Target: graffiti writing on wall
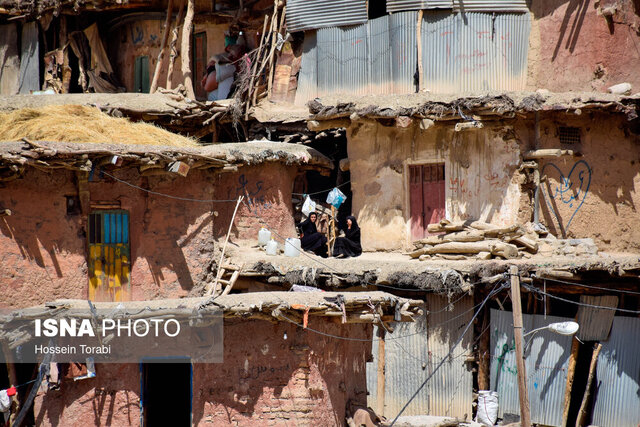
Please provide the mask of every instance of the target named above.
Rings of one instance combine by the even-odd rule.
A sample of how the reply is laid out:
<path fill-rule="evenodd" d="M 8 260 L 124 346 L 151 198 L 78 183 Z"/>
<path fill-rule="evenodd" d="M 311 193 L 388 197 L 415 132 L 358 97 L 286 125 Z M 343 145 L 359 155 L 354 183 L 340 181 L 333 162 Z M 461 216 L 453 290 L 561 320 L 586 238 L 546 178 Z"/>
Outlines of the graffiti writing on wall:
<path fill-rule="evenodd" d="M 569 219 L 566 223 L 565 230 L 568 230 L 573 219 L 582 206 L 588 194 L 590 186 L 592 171 L 588 163 L 584 160 L 579 160 L 573 166 L 566 176 L 559 167 L 553 163 L 548 163 L 542 168 L 541 175 L 547 177 L 546 185 L 542 186 L 547 199 L 549 208 L 556 218 L 559 224 L 562 223 L 559 209 L 563 206 L 569 210 Z M 556 209 L 553 202 L 560 203 Z M 551 177 L 555 181 L 552 185 Z"/>
<path fill-rule="evenodd" d="M 235 199 L 242 195 L 245 197 L 243 203 L 251 213 L 258 215 L 262 214 L 265 210 L 269 210 L 273 207 L 272 203 L 268 202 L 263 190 L 264 181 L 257 181 L 253 184 L 248 181 L 244 174 L 241 174 L 238 179 L 238 185 L 235 189 Z M 229 198 L 231 198 L 231 193 L 234 189 L 229 189 Z"/>
<path fill-rule="evenodd" d="M 132 44 L 135 46 L 139 46 L 145 44 L 146 34 L 145 36 L 145 31 L 143 26 L 139 24 L 135 24 L 130 26 L 130 33 Z M 158 43 L 159 39 L 158 35 L 152 33 L 148 35 L 148 39 L 147 44 L 154 45 Z"/>
<path fill-rule="evenodd" d="M 269 366 L 257 366 L 249 368 L 246 370 L 242 368 L 238 369 L 239 377 L 247 379 L 257 379 L 265 375 L 280 375 L 284 373 L 288 373 L 291 369 L 288 363 L 286 365 L 277 367 Z"/>

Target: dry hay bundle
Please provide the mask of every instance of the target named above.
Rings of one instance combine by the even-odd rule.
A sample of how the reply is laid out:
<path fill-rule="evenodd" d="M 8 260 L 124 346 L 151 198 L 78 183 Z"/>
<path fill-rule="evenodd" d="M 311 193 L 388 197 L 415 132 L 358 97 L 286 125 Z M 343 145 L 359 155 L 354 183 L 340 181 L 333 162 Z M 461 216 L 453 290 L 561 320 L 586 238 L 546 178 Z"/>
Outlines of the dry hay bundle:
<path fill-rule="evenodd" d="M 136 123 L 124 118 L 114 118 L 102 112 L 97 108 L 77 105 L 52 105 L 39 108 L 26 108 L 6 113 L 0 113 L 0 141 L 15 141 L 25 138 L 33 140 L 59 142 L 157 145 L 187 147 L 197 146 L 196 140 L 172 133 L 154 125 L 140 122 Z"/>

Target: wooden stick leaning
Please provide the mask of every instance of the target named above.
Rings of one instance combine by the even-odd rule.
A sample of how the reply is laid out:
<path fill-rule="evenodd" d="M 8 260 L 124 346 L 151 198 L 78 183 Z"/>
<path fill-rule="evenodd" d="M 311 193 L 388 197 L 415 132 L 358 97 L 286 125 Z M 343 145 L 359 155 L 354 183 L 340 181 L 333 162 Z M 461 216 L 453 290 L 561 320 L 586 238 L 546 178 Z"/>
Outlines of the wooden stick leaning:
<path fill-rule="evenodd" d="M 166 89 L 170 90 L 172 86 L 172 80 L 175 61 L 178 55 L 177 47 L 176 49 L 179 33 L 180 23 L 184 16 L 184 5 L 185 1 L 183 0 L 180 2 L 180 6 L 177 18 L 173 26 L 172 32 L 172 36 L 170 46 L 170 54 L 167 74 L 166 85 L 165 84 Z"/>
<path fill-rule="evenodd" d="M 209 295 L 212 293 L 215 295 L 218 289 L 218 283 L 222 276 L 223 270 L 223 264 L 224 256 L 226 248 L 233 225 L 238 208 L 240 204 L 244 198 L 244 196 L 240 196 L 235 207 L 234 211 L 225 240 L 221 253 L 220 260 L 218 264 L 218 269 L 216 277 L 212 286 L 208 288 L 206 294 Z"/>
<path fill-rule="evenodd" d="M 168 0 L 167 14 L 162 35 L 160 47 L 150 89 L 150 93 L 154 93 L 157 89 L 160 72 L 164 63 L 165 52 L 167 45 L 168 38 L 170 25 L 173 12 L 173 0 Z"/>
<path fill-rule="evenodd" d="M 191 99 L 195 99 L 195 93 L 194 91 L 192 73 L 190 64 L 191 56 L 191 38 L 193 27 L 193 22 L 195 10 L 195 0 L 187 0 L 187 10 L 184 22 L 182 35 L 181 50 L 180 54 L 181 58 L 184 83 L 187 93 L 187 97 Z"/>
<path fill-rule="evenodd" d="M 271 57 L 269 59 L 269 76 L 267 84 L 268 84 L 267 96 L 270 97 L 272 91 L 273 81 L 275 69 L 274 63 L 276 54 L 275 53 L 275 47 L 277 44 L 278 37 L 277 37 L 284 25 L 284 21 L 286 12 L 286 4 L 282 9 L 279 26 L 276 28 L 276 32 L 273 33 L 273 39 L 272 41 L 274 46 Z"/>
<path fill-rule="evenodd" d="M 259 46 L 253 61 L 251 72 L 250 83 L 247 92 L 246 104 L 245 115 L 245 120 L 248 120 L 249 111 L 251 106 L 252 93 L 254 80 L 259 58 L 261 54 L 263 46 L 263 42 L 265 38 L 266 27 L 269 20 L 269 15 L 265 15 L 263 26 L 263 30 L 261 35 L 260 42 Z"/>

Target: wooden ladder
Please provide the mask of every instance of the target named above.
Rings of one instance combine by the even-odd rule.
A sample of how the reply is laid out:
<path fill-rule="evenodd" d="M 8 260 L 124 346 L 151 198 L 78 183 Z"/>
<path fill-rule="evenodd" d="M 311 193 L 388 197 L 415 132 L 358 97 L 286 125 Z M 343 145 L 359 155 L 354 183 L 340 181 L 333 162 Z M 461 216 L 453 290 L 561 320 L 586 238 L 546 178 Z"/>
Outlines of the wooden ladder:
<path fill-rule="evenodd" d="M 219 290 L 218 288 L 219 284 L 226 285 L 226 286 L 219 295 L 228 295 L 239 277 L 244 266 L 244 264 L 237 266 L 229 264 L 224 264 L 219 267 L 216 277 L 212 283 L 208 284 L 205 295 L 218 295 Z M 225 275 L 230 276 L 225 279 Z"/>

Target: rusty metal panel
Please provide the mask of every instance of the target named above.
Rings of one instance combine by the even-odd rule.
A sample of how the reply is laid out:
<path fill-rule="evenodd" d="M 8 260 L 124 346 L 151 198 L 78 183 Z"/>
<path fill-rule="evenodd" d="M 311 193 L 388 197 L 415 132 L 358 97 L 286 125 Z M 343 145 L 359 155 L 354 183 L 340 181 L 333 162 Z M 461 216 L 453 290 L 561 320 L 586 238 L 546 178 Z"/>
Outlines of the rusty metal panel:
<path fill-rule="evenodd" d="M 422 55 L 424 71 L 425 87 L 435 93 L 473 92 L 495 90 L 524 90 L 526 83 L 526 72 L 530 18 L 529 14 L 500 14 L 478 13 L 453 14 L 448 11 L 426 11 L 424 14 L 421 34 L 423 47 Z"/>
<path fill-rule="evenodd" d="M 303 105 L 308 101 L 317 97 L 317 37 L 315 29 L 304 33 L 303 51 L 302 55 L 300 71 L 298 75 L 298 81 L 295 100 L 295 105 Z"/>
<path fill-rule="evenodd" d="M 365 23 L 368 17 L 365 0 L 289 0 L 287 3 L 286 16 L 288 30 L 291 32 L 330 27 L 337 26 L 344 26 Z"/>
<path fill-rule="evenodd" d="M 454 7 L 457 11 L 466 12 L 529 12 L 526 2 L 526 0 L 453 0 Z"/>
<path fill-rule="evenodd" d="M 614 318 L 613 323 L 608 341 L 601 343 L 603 347 L 598 358 L 596 374 L 597 378 L 597 389 L 593 411 L 592 424 L 602 427 L 635 427 L 640 425 L 640 319 L 636 318 L 618 316 Z"/>
<path fill-rule="evenodd" d="M 525 362 L 532 422 L 552 426 L 561 426 L 562 418 L 566 372 L 573 338 L 556 334 L 547 330 L 536 332 L 532 337 L 525 338 Z M 491 346 L 492 352 L 490 381 L 492 390 L 499 393 L 499 417 L 503 417 L 506 413 L 519 415 L 517 372 L 515 357 L 515 346 L 513 338 L 513 312 L 491 310 Z M 523 314 L 524 331 L 529 331 L 556 322 L 569 321 L 573 319 L 552 316 L 532 315 Z"/>
<path fill-rule="evenodd" d="M 427 9 L 444 8 L 453 9 L 453 0 L 387 0 L 387 12 L 392 12 L 392 13 L 404 11 Z"/>
<path fill-rule="evenodd" d="M 594 308 L 584 305 L 579 307 L 577 315 L 577 322 L 580 326 L 576 336 L 581 340 L 586 341 L 602 341 L 607 340 L 614 320 L 615 310 Z M 616 308 L 618 305 L 618 297 L 613 295 L 605 296 L 597 296 L 581 295 L 580 300 L 582 304 Z"/>
<path fill-rule="evenodd" d="M 391 44 L 391 69 L 393 84 L 392 93 L 401 94 L 412 93 L 416 93 L 416 85 L 414 82 L 414 75 L 417 71 L 417 43 L 416 36 L 417 12 L 403 12 L 389 15 L 390 42 Z"/>
<path fill-rule="evenodd" d="M 432 314 L 423 317 L 412 323 L 393 323 L 394 332 L 387 335 L 385 346 L 385 405 L 383 415 L 389 419 L 394 418 L 436 366 L 447 356 L 447 360 L 405 411 L 403 415 L 419 415 L 423 414 L 442 415 L 470 419 L 472 406 L 472 374 L 465 359 L 471 354 L 472 328 L 467 334 L 459 346 L 453 349 L 451 347 L 458 339 L 461 332 L 472 317 L 472 297 L 467 297 L 458 302 L 448 311 L 448 302 L 445 297 L 429 296 L 427 305 Z M 376 408 L 378 343 L 374 342 L 372 348 L 373 361 L 367 364 L 368 407 Z"/>

